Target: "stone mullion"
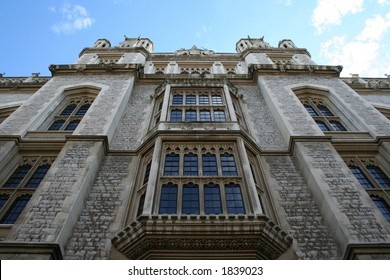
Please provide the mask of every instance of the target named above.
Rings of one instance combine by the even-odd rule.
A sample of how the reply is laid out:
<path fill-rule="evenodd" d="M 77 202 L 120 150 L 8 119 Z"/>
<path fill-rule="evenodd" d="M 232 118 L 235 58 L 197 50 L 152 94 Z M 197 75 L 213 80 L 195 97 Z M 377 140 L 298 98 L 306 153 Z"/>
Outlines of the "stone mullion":
<path fill-rule="evenodd" d="M 235 112 L 232 100 L 230 94 L 229 89 L 227 85 L 224 85 L 223 87 L 224 91 L 225 101 L 226 101 L 226 105 L 228 112 L 229 116 L 229 120 L 233 122 L 237 122 L 237 118 Z"/>
<path fill-rule="evenodd" d="M 160 120 L 161 121 L 168 121 L 167 116 L 168 118 L 168 110 L 170 106 L 169 105 L 169 101 L 171 89 L 171 87 L 170 85 L 166 85 L 163 98 L 163 103 L 161 111 Z M 157 105 L 158 107 L 158 104 Z"/>

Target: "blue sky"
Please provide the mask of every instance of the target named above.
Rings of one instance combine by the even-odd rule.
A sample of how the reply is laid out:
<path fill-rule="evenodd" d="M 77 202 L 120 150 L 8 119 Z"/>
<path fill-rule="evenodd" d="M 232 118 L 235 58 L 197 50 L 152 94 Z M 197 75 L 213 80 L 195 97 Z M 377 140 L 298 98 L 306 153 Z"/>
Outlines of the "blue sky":
<path fill-rule="evenodd" d="M 276 47 L 281 39 L 292 39 L 298 47 L 307 48 L 316 64 L 343 65 L 342 77 L 357 73 L 362 77 L 383 77 L 390 72 L 390 0 L 213 0 L 141 0 L 14 0 L 2 2 L 0 12 L 0 30 L 2 38 L 0 45 L 0 73 L 5 73 L 5 77 L 16 76 L 28 76 L 37 71 L 43 76 L 50 76 L 49 64 L 70 64 L 76 61 L 81 50 L 85 47 L 90 47 L 99 38 L 109 39 L 114 47 L 126 37 L 148 37 L 154 44 L 154 52 L 173 52 L 181 48 L 190 48 L 194 45 L 219 52 L 235 52 L 235 44 L 241 38 L 251 37 L 258 38 L 264 36 L 265 41 Z"/>

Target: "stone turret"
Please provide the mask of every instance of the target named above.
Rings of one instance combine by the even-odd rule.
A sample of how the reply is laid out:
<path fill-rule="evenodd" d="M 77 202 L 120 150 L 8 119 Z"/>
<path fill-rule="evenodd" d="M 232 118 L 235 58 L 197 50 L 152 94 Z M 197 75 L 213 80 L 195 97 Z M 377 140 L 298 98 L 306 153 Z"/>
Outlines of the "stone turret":
<path fill-rule="evenodd" d="M 244 38 L 239 40 L 236 44 L 236 51 L 240 53 L 248 49 L 254 48 L 252 49 L 263 48 L 268 48 L 271 46 L 266 42 L 264 40 L 264 36 L 258 39 L 252 38 L 249 37 L 244 39 Z"/>
<path fill-rule="evenodd" d="M 295 44 L 294 44 L 292 40 L 288 39 L 284 39 L 280 41 L 278 45 L 279 48 L 297 48 Z"/>
<path fill-rule="evenodd" d="M 92 47 L 93 48 L 110 48 L 111 46 L 111 44 L 109 40 L 105 39 L 98 39 Z"/>
<path fill-rule="evenodd" d="M 119 44 L 119 48 L 142 48 L 146 49 L 149 53 L 153 52 L 153 43 L 147 38 L 139 38 L 141 37 L 135 38 L 129 38 L 125 36 L 125 40 Z"/>

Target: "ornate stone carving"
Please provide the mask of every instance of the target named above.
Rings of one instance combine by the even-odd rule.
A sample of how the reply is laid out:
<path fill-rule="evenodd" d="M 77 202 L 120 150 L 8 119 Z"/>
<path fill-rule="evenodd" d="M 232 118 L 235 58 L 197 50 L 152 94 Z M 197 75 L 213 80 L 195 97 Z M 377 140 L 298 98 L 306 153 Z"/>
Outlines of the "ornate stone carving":
<path fill-rule="evenodd" d="M 205 49 L 199 49 L 195 44 L 191 49 L 187 49 L 181 48 L 181 49 L 176 51 L 176 55 L 214 55 L 215 53 L 214 51 Z"/>

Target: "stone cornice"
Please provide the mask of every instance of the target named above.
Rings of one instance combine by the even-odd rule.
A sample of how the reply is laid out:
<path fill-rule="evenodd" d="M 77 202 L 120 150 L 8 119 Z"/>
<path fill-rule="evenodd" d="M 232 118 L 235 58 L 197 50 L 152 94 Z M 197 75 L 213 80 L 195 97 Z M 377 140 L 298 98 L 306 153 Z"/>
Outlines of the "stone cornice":
<path fill-rule="evenodd" d="M 0 80 L 0 89 L 14 89 L 12 90 L 19 89 L 38 89 L 40 88 L 52 78 L 50 77 L 1 77 Z"/>
<path fill-rule="evenodd" d="M 307 49 L 303 48 L 274 48 L 270 47 L 272 48 L 249 48 L 239 54 L 243 58 L 245 58 L 248 54 L 252 53 L 256 53 L 275 54 L 289 54 L 287 55 L 303 54 L 308 55 L 310 58 L 311 56 Z"/>
<path fill-rule="evenodd" d="M 288 64 L 252 64 L 249 69 L 253 72 L 258 74 L 269 75 L 319 75 L 324 76 L 339 77 L 340 74 L 343 68 L 342 66 L 314 65 L 289 64 Z"/>
<path fill-rule="evenodd" d="M 120 73 L 118 74 L 125 73 L 134 72 L 138 70 L 140 66 L 139 64 L 120 64 L 112 63 L 110 64 L 76 64 L 54 65 L 50 65 L 49 68 L 53 76 L 62 75 L 75 74 L 79 73 L 86 74 L 107 74 L 105 73 L 115 74 Z"/>
<path fill-rule="evenodd" d="M 159 257 L 172 253 L 185 255 L 189 251 L 193 252 L 201 257 L 213 257 L 213 254 L 223 253 L 225 258 L 237 259 L 241 253 L 251 253 L 253 258 L 270 259 L 276 259 L 292 245 L 293 238 L 266 216 L 244 215 L 154 215 L 150 216 L 141 216 L 139 221 L 127 226 L 112 239 L 112 245 L 129 259 L 154 258 L 154 251 L 158 251 Z"/>
<path fill-rule="evenodd" d="M 115 47 L 113 48 L 85 48 L 80 52 L 79 57 L 80 57 L 84 54 L 88 53 L 101 54 L 116 54 L 135 53 L 140 53 L 144 55 L 147 59 L 150 55 L 150 53 L 144 48 L 140 47 L 132 48 Z"/>

